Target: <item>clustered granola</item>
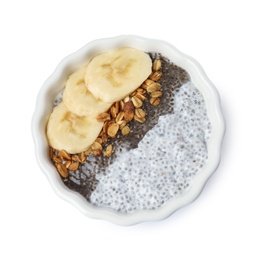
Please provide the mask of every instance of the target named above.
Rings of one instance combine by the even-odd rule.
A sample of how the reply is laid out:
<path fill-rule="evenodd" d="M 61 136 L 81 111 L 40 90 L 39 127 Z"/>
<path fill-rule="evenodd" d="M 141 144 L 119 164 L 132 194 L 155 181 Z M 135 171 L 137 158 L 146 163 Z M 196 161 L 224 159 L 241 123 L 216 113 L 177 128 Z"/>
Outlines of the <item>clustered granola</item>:
<path fill-rule="evenodd" d="M 108 140 L 116 137 L 119 132 L 124 136 L 128 135 L 131 130 L 129 123 L 133 120 L 140 123 L 145 123 L 147 114 L 143 108 L 143 102 L 148 99 L 150 104 L 157 107 L 160 103 L 162 95 L 162 91 L 161 84 L 157 82 L 162 76 L 162 61 L 158 58 L 153 61 L 152 72 L 148 79 L 145 80 L 143 84 L 128 96 L 121 100 L 114 103 L 107 112 L 102 113 L 97 116 L 97 121 L 105 123 L 98 137 L 88 150 L 82 152 L 77 154 L 68 154 L 65 150 L 59 151 L 50 147 L 50 157 L 55 165 L 58 172 L 62 178 L 66 179 L 69 175 L 69 171 L 77 171 L 81 163 L 85 163 L 87 156 L 91 154 L 95 156 L 102 156 L 110 157 L 113 152 L 113 148 L 112 144 L 107 144 Z"/>

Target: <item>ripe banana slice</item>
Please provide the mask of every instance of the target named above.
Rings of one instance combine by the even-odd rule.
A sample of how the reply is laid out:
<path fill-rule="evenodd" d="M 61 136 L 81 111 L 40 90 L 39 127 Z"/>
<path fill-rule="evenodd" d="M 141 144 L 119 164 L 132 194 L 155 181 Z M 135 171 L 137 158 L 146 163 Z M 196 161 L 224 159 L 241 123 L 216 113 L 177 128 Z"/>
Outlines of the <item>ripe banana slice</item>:
<path fill-rule="evenodd" d="M 85 84 L 84 77 L 87 66 L 84 66 L 72 74 L 67 81 L 65 89 L 63 95 L 63 100 L 68 109 L 72 112 L 80 116 L 84 116 L 95 117 L 99 114 L 106 111 L 113 104 L 110 102 L 104 102 L 99 99 L 96 99 L 88 89 Z"/>
<path fill-rule="evenodd" d="M 79 153 L 88 149 L 93 143 L 99 134 L 102 128 L 103 124 L 99 122 L 94 118 L 82 116 L 77 115 L 68 110 L 68 109 L 62 101 L 57 107 L 55 107 L 49 119 L 47 126 L 47 136 L 50 146 L 58 150 L 64 150 L 72 154 Z"/>
<path fill-rule="evenodd" d="M 148 77 L 151 73 L 152 63 L 151 59 L 147 53 L 131 48 L 120 48 L 115 50 L 100 54 L 93 58 L 86 69 L 85 78 L 85 82 L 87 85 L 90 92 L 97 98 L 105 102 L 114 102 L 122 99 L 141 85 Z"/>

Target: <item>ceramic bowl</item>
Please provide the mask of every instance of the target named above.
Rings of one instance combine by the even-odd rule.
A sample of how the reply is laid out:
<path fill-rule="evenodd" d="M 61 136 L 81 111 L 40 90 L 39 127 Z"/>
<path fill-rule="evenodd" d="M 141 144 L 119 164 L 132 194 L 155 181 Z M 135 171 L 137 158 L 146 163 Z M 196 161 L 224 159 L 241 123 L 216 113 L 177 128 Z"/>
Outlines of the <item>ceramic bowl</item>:
<path fill-rule="evenodd" d="M 36 106 L 32 121 L 32 130 L 35 147 L 36 157 L 39 165 L 55 192 L 62 198 L 69 202 L 80 210 L 84 214 L 89 217 L 93 218 L 106 220 L 121 225 L 132 225 L 140 222 L 161 220 L 167 217 L 180 208 L 190 203 L 197 198 L 209 178 L 217 168 L 220 160 L 221 147 L 225 126 L 221 110 L 218 92 L 206 75 L 204 71 L 197 61 L 176 49 L 173 45 L 160 40 L 148 39 L 136 36 L 119 36 L 116 37 L 101 39 L 90 42 L 74 53 L 68 56 L 61 61 L 53 73 L 46 81 L 41 88 L 37 98 Z M 158 52 L 169 59 L 178 66 L 187 71 L 190 76 L 191 80 L 202 94 L 205 100 L 207 113 L 212 126 L 212 133 L 208 143 L 208 159 L 206 164 L 197 176 L 192 186 L 188 191 L 178 198 L 169 200 L 164 206 L 155 210 L 144 210 L 131 214 L 124 214 L 108 209 L 96 207 L 92 205 L 78 193 L 67 188 L 64 184 L 52 163 L 49 157 L 48 148 L 48 143 L 46 137 L 46 125 L 50 114 L 53 108 L 53 104 L 56 96 L 62 89 L 68 76 L 76 70 L 90 61 L 98 53 L 124 46 L 132 47 L 147 52 Z"/>

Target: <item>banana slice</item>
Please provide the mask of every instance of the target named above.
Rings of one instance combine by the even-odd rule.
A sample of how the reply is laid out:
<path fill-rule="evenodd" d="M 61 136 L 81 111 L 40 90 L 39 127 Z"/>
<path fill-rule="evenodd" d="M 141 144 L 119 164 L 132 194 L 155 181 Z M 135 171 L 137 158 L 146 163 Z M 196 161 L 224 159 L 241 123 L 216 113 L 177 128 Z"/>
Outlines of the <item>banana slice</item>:
<path fill-rule="evenodd" d="M 122 99 L 141 85 L 148 77 L 151 73 L 152 63 L 151 59 L 148 54 L 138 50 L 130 48 L 121 48 L 98 55 L 92 59 L 86 70 L 85 77 L 85 82 L 87 85 L 90 92 L 97 98 L 105 102 L 114 102 Z"/>
<path fill-rule="evenodd" d="M 99 99 L 96 99 L 88 89 L 85 84 L 84 77 L 87 66 L 84 66 L 72 74 L 66 82 L 66 86 L 63 95 L 63 100 L 68 109 L 72 112 L 80 116 L 84 116 L 95 117 L 99 114 L 106 111 L 113 104 L 110 102 L 104 102 Z"/>
<path fill-rule="evenodd" d="M 58 150 L 64 150 L 72 154 L 79 153 L 88 149 L 93 143 L 99 134 L 102 129 L 103 123 L 98 122 L 95 118 L 87 117 L 82 117 L 75 114 L 68 110 L 68 109 L 62 101 L 57 107 L 55 107 L 49 119 L 47 127 L 47 136 L 50 146 Z"/>

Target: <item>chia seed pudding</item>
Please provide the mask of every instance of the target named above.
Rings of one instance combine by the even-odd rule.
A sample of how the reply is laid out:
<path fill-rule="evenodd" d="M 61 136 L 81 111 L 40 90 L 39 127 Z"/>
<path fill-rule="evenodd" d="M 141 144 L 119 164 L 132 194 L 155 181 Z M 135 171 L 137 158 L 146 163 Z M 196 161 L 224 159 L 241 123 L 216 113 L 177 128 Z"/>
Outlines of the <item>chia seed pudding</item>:
<path fill-rule="evenodd" d="M 161 207 L 170 199 L 179 197 L 191 187 L 196 176 L 207 161 L 207 141 L 211 133 L 211 125 L 206 113 L 205 102 L 202 95 L 190 80 L 188 73 L 158 53 L 149 53 L 152 60 L 159 58 L 162 63 L 162 76 L 158 81 L 162 87 L 163 93 L 160 104 L 152 107 L 148 100 L 144 100 L 142 109 L 146 112 L 146 120 L 143 124 L 133 120 L 128 124 L 131 130 L 129 134 L 123 137 L 119 132 L 115 138 L 108 139 L 106 146 L 112 144 L 113 152 L 111 157 L 88 155 L 85 162 L 75 171 L 69 171 L 69 178 L 62 178 L 65 185 L 69 188 L 79 193 L 92 204 L 98 207 L 107 207 L 123 213 L 131 213 L 144 209 L 152 210 Z M 62 94 L 56 97 L 55 106 L 62 100 Z"/>

